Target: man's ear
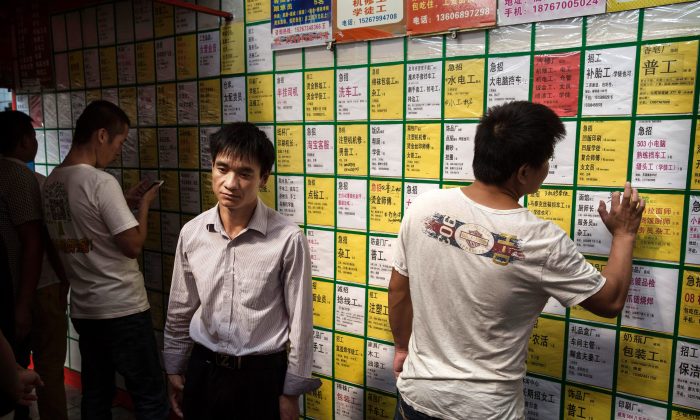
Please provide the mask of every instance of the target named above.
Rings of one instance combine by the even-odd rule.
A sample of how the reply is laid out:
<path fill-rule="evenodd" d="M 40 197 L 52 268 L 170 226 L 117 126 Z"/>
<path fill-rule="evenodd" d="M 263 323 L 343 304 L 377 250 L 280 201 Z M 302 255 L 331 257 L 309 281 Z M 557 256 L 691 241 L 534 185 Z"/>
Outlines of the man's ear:
<path fill-rule="evenodd" d="M 517 180 L 519 184 L 526 184 L 529 176 L 532 170 L 532 169 L 529 164 L 522 164 L 518 169 L 516 173 L 516 180 Z"/>
<path fill-rule="evenodd" d="M 94 135 L 96 135 L 100 144 L 105 144 L 109 142 L 109 132 L 104 128 L 100 128 L 94 132 Z"/>
<path fill-rule="evenodd" d="M 268 172 L 264 173 L 261 175 L 261 179 L 259 184 L 259 188 L 261 188 L 265 186 L 267 182 L 270 175 L 270 174 L 269 170 Z"/>

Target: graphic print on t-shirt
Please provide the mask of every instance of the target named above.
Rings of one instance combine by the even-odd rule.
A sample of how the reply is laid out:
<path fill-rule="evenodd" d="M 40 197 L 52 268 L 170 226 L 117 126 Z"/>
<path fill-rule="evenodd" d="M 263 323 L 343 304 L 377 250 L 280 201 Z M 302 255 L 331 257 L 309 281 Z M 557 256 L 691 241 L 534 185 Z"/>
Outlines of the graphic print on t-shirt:
<path fill-rule="evenodd" d="M 65 234 L 64 224 L 72 224 L 72 219 L 65 186 L 61 183 L 53 183 L 45 186 L 45 210 L 47 217 L 46 224 L 55 225 L 59 238 L 54 240 L 56 248 L 65 253 L 89 253 L 92 248 L 92 240 L 88 238 L 64 238 Z"/>
<path fill-rule="evenodd" d="M 470 253 L 485 257 L 490 257 L 495 264 L 507 266 L 511 261 L 524 260 L 525 256 L 522 251 L 522 240 L 518 240 L 516 235 L 504 233 L 493 233 L 481 225 L 463 222 L 442 214 L 436 213 L 425 219 L 423 232 L 430 237 L 439 241 L 459 248 Z"/>

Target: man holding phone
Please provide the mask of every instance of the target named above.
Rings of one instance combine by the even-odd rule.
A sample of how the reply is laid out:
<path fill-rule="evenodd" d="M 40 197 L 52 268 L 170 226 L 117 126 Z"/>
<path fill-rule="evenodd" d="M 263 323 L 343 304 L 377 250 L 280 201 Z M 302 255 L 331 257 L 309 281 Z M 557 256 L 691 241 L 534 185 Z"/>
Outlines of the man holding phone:
<path fill-rule="evenodd" d="M 169 410 L 143 277 L 136 260 L 146 239 L 149 207 L 160 188 L 144 180 L 124 195 L 118 182 L 113 176 L 101 170 L 114 160 L 127 137 L 130 121 L 122 109 L 107 101 L 94 101 L 88 105 L 77 121 L 71 149 L 62 164 L 54 169 L 46 181 L 43 192 L 45 220 L 51 237 L 62 258 L 71 287 L 71 320 L 80 337 L 79 344 L 81 354 L 83 393 L 81 412 L 83 420 L 110 418 L 112 401 L 116 389 L 114 381 L 115 371 L 124 376 L 127 388 L 133 400 L 137 418 L 167 419 Z M 139 207 L 135 216 L 130 207 Z"/>

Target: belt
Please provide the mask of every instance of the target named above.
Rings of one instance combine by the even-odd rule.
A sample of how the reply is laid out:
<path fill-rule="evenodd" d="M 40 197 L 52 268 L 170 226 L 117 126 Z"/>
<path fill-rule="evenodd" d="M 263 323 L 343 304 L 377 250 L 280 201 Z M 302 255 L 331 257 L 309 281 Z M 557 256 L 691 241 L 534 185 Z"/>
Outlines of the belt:
<path fill-rule="evenodd" d="M 195 358 L 199 358 L 217 366 L 233 370 L 252 369 L 267 369 L 279 366 L 286 366 L 287 358 L 287 353 L 285 350 L 275 353 L 260 355 L 253 355 L 237 356 L 220 353 L 215 352 L 195 342 L 191 357 Z"/>

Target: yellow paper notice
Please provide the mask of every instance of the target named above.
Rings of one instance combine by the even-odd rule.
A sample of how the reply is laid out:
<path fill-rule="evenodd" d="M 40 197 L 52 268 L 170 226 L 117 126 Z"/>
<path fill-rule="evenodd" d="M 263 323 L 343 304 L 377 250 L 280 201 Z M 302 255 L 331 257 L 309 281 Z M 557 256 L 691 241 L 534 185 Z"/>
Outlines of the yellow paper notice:
<path fill-rule="evenodd" d="M 123 188 L 124 192 L 139 183 L 140 177 L 138 169 L 123 169 L 122 174 Z"/>
<path fill-rule="evenodd" d="M 68 54 L 69 62 L 69 68 L 70 84 L 72 89 L 81 89 L 85 87 L 84 72 L 83 55 L 82 51 L 75 51 Z"/>
<path fill-rule="evenodd" d="M 136 70 L 137 80 L 139 84 L 149 83 L 153 83 L 155 79 L 154 49 L 154 45 L 152 41 L 136 43 Z"/>
<path fill-rule="evenodd" d="M 645 45 L 641 47 L 638 75 L 638 91 L 637 114 L 679 114 L 692 112 L 697 65 L 698 49 L 698 40 L 692 41 L 663 44 Z"/>
<path fill-rule="evenodd" d="M 269 0 L 246 0 L 246 23 L 258 22 L 259 21 L 269 20 L 271 15 L 270 2 Z"/>
<path fill-rule="evenodd" d="M 309 417 L 316 419 L 331 419 L 333 416 L 333 397 L 334 393 L 333 388 L 333 383 L 330 379 L 320 378 L 322 386 L 315 390 L 305 394 L 306 414 Z"/>
<path fill-rule="evenodd" d="M 440 174 L 440 156 L 441 134 L 441 124 L 432 124 L 406 124 L 405 137 L 406 137 L 405 148 L 405 178 L 439 179 Z"/>
<path fill-rule="evenodd" d="M 667 401 L 670 376 L 673 340 L 626 332 L 621 332 L 618 347 L 617 389 L 622 392 L 663 401 Z"/>
<path fill-rule="evenodd" d="M 192 79 L 197 77 L 197 44 L 196 35 L 192 34 L 190 35 L 184 35 L 176 37 L 176 52 L 177 74 L 177 79 L 179 80 Z"/>
<path fill-rule="evenodd" d="M 366 390 L 366 399 L 365 420 L 394 420 L 397 401 L 395 397 L 385 395 Z"/>
<path fill-rule="evenodd" d="M 132 122 L 137 121 L 137 92 L 136 88 L 132 87 L 126 88 L 119 88 L 118 92 L 119 96 L 119 105 L 124 111 Z"/>
<path fill-rule="evenodd" d="M 694 147 L 693 157 L 692 164 L 692 176 L 690 182 L 690 188 L 696 190 L 700 190 L 700 128 L 696 121 L 696 127 Z"/>
<path fill-rule="evenodd" d="M 303 148 L 303 126 L 299 125 L 276 126 L 276 152 L 277 156 L 276 163 L 276 172 L 281 173 L 303 173 L 304 169 Z"/>
<path fill-rule="evenodd" d="M 562 375 L 563 358 L 566 350 L 564 339 L 566 326 L 564 322 L 560 320 L 556 320 L 540 317 L 536 322 L 528 343 L 528 353 L 527 368 L 528 372 L 540 374 L 561 379 Z"/>
<path fill-rule="evenodd" d="M 680 303 L 679 328 L 678 335 L 686 337 L 690 337 L 700 339 L 700 272 L 690 271 L 685 270 L 683 273 L 681 298 Z"/>
<path fill-rule="evenodd" d="M 179 194 L 179 176 L 178 171 L 172 170 L 161 170 L 159 177 L 166 182 L 159 188 L 160 200 L 160 206 L 161 210 L 176 211 L 180 211 Z"/>
<path fill-rule="evenodd" d="M 273 95 L 274 89 L 273 78 L 271 74 L 266 75 L 250 76 L 247 77 L 247 102 L 248 121 L 256 123 L 263 122 L 272 122 L 274 119 L 274 104 Z"/>
<path fill-rule="evenodd" d="M 201 172 L 200 175 L 201 200 L 202 210 L 207 210 L 212 208 L 216 205 L 218 201 L 212 189 L 212 176 L 211 172 Z"/>
<path fill-rule="evenodd" d="M 262 200 L 265 205 L 272 209 L 276 209 L 275 201 L 276 195 L 276 180 L 275 175 L 270 175 L 265 185 L 259 189 L 258 195 Z"/>
<path fill-rule="evenodd" d="M 571 217 L 571 213 L 573 194 L 572 190 L 556 189 L 540 189 L 535 193 L 528 196 L 528 202 L 527 206 L 530 212 L 541 219 L 550 221 L 554 223 L 570 235 Z"/>
<path fill-rule="evenodd" d="M 305 102 L 304 106 L 305 112 L 305 117 L 307 121 L 332 121 L 334 117 L 334 87 L 335 85 L 334 70 L 327 70 L 325 71 L 307 72 L 305 75 Z"/>
<path fill-rule="evenodd" d="M 150 211 L 148 215 L 147 237 L 144 244 L 144 248 L 155 251 L 161 251 L 161 237 L 160 216 L 160 212 L 156 211 Z"/>
<path fill-rule="evenodd" d="M 196 127 L 180 127 L 178 130 L 179 158 L 179 167 L 185 169 L 199 169 L 199 142 L 198 131 Z"/>
<path fill-rule="evenodd" d="M 368 293 L 367 318 L 367 336 L 391 342 L 393 342 L 393 337 L 389 323 L 388 312 L 388 292 L 384 291 L 369 290 Z"/>
<path fill-rule="evenodd" d="M 322 178 L 306 177 L 306 218 L 307 224 L 312 225 L 334 227 L 335 223 L 335 182 L 334 178 Z"/>
<path fill-rule="evenodd" d="M 330 329 L 333 327 L 333 319 L 334 287 L 333 283 L 323 282 L 324 281 L 312 280 L 312 287 L 313 311 L 313 325 Z"/>
<path fill-rule="evenodd" d="M 367 155 L 368 151 L 367 132 L 367 124 L 353 124 L 351 125 L 338 125 L 336 135 L 337 175 L 344 175 L 367 176 Z"/>
<path fill-rule="evenodd" d="M 628 10 L 646 8 L 659 6 L 664 5 L 679 3 L 683 2 L 688 0 L 607 0 L 606 11 L 609 13 Z"/>
<path fill-rule="evenodd" d="M 371 76 L 370 81 L 371 86 L 370 95 L 370 118 L 373 120 L 397 120 L 403 118 L 404 104 L 404 66 L 400 63 L 399 65 L 372 67 L 370 72 Z"/>
<path fill-rule="evenodd" d="M 140 166 L 143 168 L 158 168 L 158 159 L 157 161 L 158 153 L 157 142 L 156 129 L 152 128 L 143 128 L 139 130 L 139 148 Z"/>
<path fill-rule="evenodd" d="M 386 181 L 372 180 L 370 183 L 370 208 L 369 221 L 370 231 L 375 232 L 397 233 L 399 229 L 401 220 L 402 200 L 401 202 L 402 184 L 400 181 Z"/>
<path fill-rule="evenodd" d="M 642 195 L 646 202 L 646 206 L 636 241 L 633 254 L 635 258 L 661 260 L 666 261 L 679 262 L 680 256 L 683 219 L 684 196 L 671 194 L 656 194 L 646 193 Z"/>
<path fill-rule="evenodd" d="M 159 84 L 156 89 L 157 95 L 157 121 L 159 125 L 177 125 L 176 88 L 176 83 L 169 83 L 167 84 Z"/>
<path fill-rule="evenodd" d="M 232 22 L 224 24 L 221 28 L 221 73 L 225 75 L 241 73 L 245 73 L 245 49 L 244 36 L 245 26 L 243 22 Z"/>
<path fill-rule="evenodd" d="M 609 395 L 572 386 L 566 386 L 565 390 L 564 403 L 566 409 L 564 418 L 568 420 L 586 420 L 609 419 L 612 406 L 612 397 Z"/>
<path fill-rule="evenodd" d="M 210 79 L 208 80 L 203 80 L 199 82 L 199 102 L 200 124 L 221 124 L 221 84 L 220 79 Z"/>
<path fill-rule="evenodd" d="M 364 339 L 336 333 L 334 338 L 335 346 L 334 358 L 335 378 L 356 384 L 363 385 L 364 367 Z"/>
<path fill-rule="evenodd" d="M 674 410 L 672 413 L 671 420 L 700 420 L 700 414 L 695 414 L 682 412 Z"/>
<path fill-rule="evenodd" d="M 157 38 L 174 35 L 174 11 L 172 6 L 155 2 L 153 3 L 154 23 L 154 29 L 155 37 Z"/>
<path fill-rule="evenodd" d="M 117 85 L 118 81 L 117 63 L 116 56 L 116 51 L 115 47 L 107 47 L 105 48 L 100 48 L 99 54 L 100 56 L 100 78 L 102 87 L 108 87 Z"/>
<path fill-rule="evenodd" d="M 364 284 L 366 283 L 366 239 L 365 235 L 359 234 L 355 234 L 336 232 L 336 279 L 349 282 Z"/>
<path fill-rule="evenodd" d="M 593 121 L 581 123 L 579 149 L 578 174 L 578 181 L 579 185 L 602 186 L 620 186 L 626 181 L 630 128 L 630 121 Z"/>
<path fill-rule="evenodd" d="M 469 60 L 446 61 L 444 87 L 445 91 L 444 106 L 445 118 L 479 118 L 483 114 L 484 70 L 484 59 L 473 59 Z"/>
<path fill-rule="evenodd" d="M 94 89 L 92 90 L 88 90 L 85 92 L 86 100 L 86 104 L 89 104 L 94 101 L 102 99 L 101 98 L 101 91 L 98 89 Z"/>
<path fill-rule="evenodd" d="M 570 313 L 571 318 L 593 321 L 606 324 L 612 325 L 616 325 L 618 317 L 612 318 L 606 318 L 598 316 L 592 313 L 579 305 L 571 306 Z M 602 272 L 603 268 L 607 265 L 606 261 L 587 259 L 587 261 L 591 264 L 600 272 Z"/>

